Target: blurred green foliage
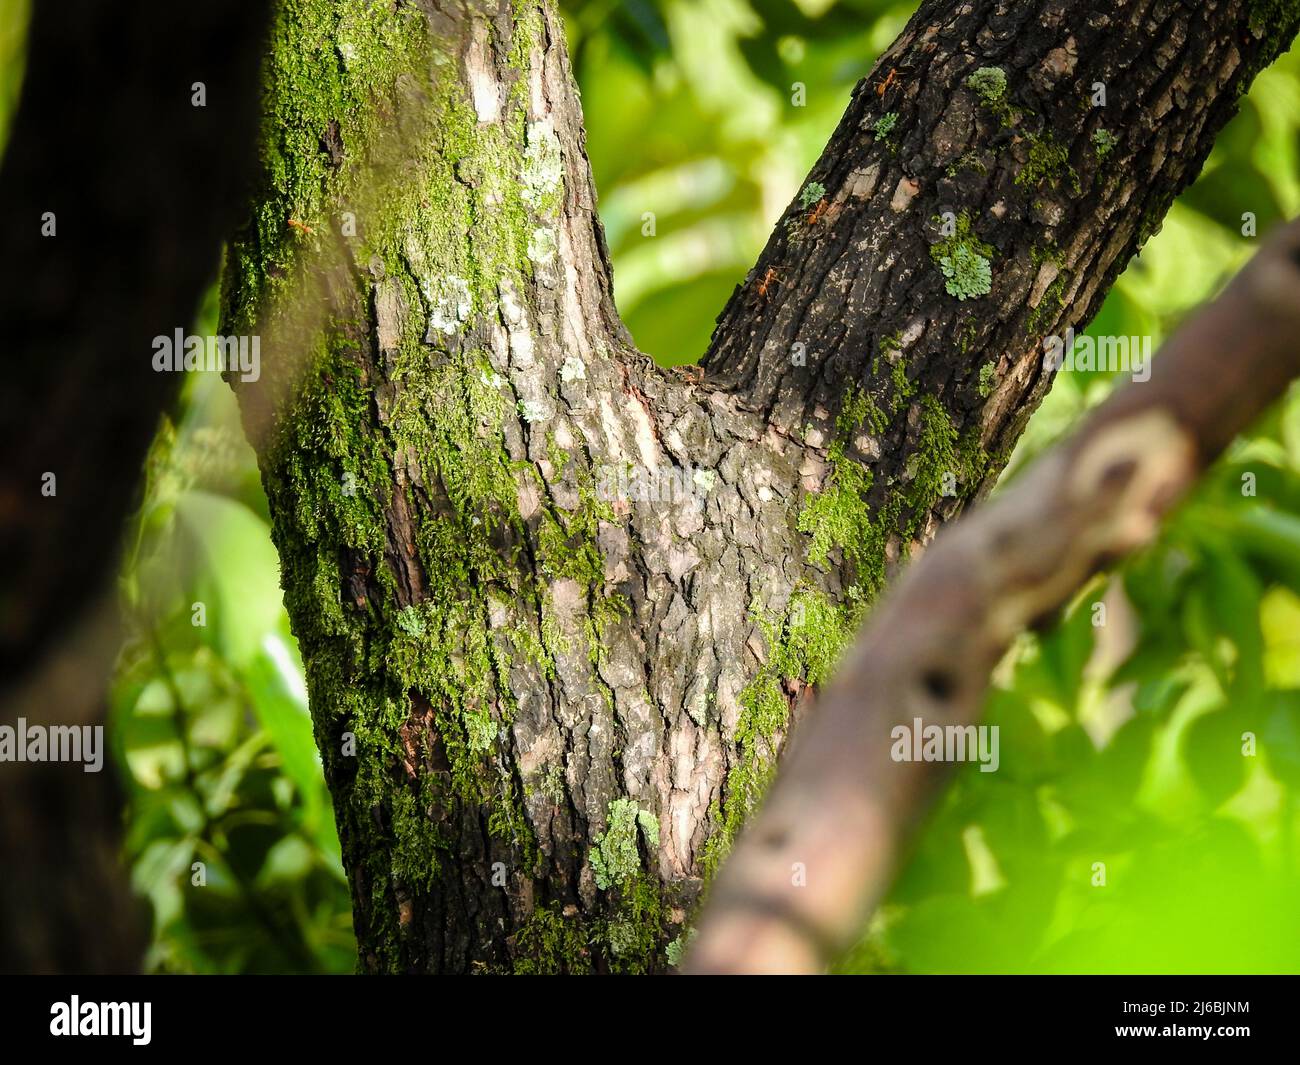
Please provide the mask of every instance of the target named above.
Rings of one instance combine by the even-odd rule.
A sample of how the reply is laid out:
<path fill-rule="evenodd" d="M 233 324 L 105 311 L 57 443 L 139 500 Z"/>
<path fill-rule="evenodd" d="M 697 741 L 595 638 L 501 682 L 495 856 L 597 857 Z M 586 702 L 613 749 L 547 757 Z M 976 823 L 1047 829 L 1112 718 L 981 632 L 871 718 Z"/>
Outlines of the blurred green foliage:
<path fill-rule="evenodd" d="M 846 968 L 862 971 L 1294 971 L 1300 968 L 1297 801 L 1300 784 L 1300 398 L 1297 394 L 1233 449 L 1149 551 L 1085 589 L 1050 634 L 1024 637 L 998 669 L 987 720 L 1001 728 L 1000 771 L 961 770 L 933 813 L 894 891 Z M 176 420 L 164 423 L 148 463 L 144 503 L 123 564 L 122 594 L 131 631 L 111 691 L 111 734 L 129 789 L 127 848 L 136 885 L 155 905 L 152 968 L 181 971 L 351 971 L 355 960 L 337 839 L 307 716 L 301 666 L 284 616 L 264 501 L 229 391 L 218 380 L 195 374 Z M 881 0 L 576 0 L 564 5 L 621 309 L 640 346 L 668 364 L 701 355 L 720 307 L 753 261 L 841 115 L 851 88 L 896 35 L 916 5 Z M 1260 231 L 1300 210 L 1300 59 L 1294 52 L 1261 76 L 1203 172 L 1113 291 L 1090 333 L 1162 337 L 1241 266 L 1256 242 L 1241 235 L 1241 213 L 1255 212 Z M 1013 456 L 1008 478 L 1106 395 L 1116 381 L 1105 373 L 1063 373 Z M 19 82 L 24 0 L 0 0 L 0 138 Z M 211 298 L 194 331 L 216 331 Z M 203 863 L 207 888 L 192 889 L 196 863 Z"/>
<path fill-rule="evenodd" d="M 143 504 L 131 533 L 120 582 L 127 632 L 110 695 L 110 736 L 128 785 L 126 848 L 134 885 L 154 906 L 154 941 L 146 964 L 157 970 L 188 972 L 347 972 L 355 964 L 355 946 L 336 830 L 308 713 L 302 666 L 281 599 L 278 565 L 253 454 L 242 436 L 230 390 L 216 375 L 188 375 L 178 421 L 164 420 L 146 463 Z M 198 335 L 216 334 L 215 290 L 199 317 Z"/>
<path fill-rule="evenodd" d="M 940 972 L 1293 972 L 1300 968 L 1300 832 L 1300 510 L 1300 396 L 1295 396 L 1231 451 L 1151 548 L 1081 592 L 1058 626 L 1041 638 L 1025 636 L 998 669 L 985 720 L 1000 727 L 1001 767 L 991 775 L 963 766 L 931 818 L 903 875 L 848 968 Z M 1258 496 L 1242 495 L 1253 480 Z"/>
<path fill-rule="evenodd" d="M 894 0 L 631 0 L 581 0 L 563 5 L 588 134 L 587 145 L 600 198 L 599 209 L 614 260 L 615 289 L 620 311 L 641 348 L 667 366 L 694 361 L 704 353 L 717 313 L 757 258 L 779 214 L 789 202 L 847 106 L 850 92 L 902 28 L 916 4 Z"/>

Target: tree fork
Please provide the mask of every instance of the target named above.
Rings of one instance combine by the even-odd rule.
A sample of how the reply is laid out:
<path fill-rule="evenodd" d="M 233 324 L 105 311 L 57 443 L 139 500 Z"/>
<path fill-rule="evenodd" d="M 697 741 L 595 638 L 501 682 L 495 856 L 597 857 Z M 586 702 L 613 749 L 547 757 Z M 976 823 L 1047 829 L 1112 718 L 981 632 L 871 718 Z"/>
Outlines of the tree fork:
<path fill-rule="evenodd" d="M 867 80 L 750 278 L 724 311 L 699 384 L 655 366 L 633 348 L 616 312 L 562 30 L 550 2 L 370 5 L 336 0 L 286 0 L 278 8 L 268 66 L 261 190 L 228 258 L 222 334 L 262 334 L 263 381 L 235 386 L 259 459 L 350 883 L 362 968 L 368 971 L 655 971 L 669 964 L 704 883 L 764 785 L 791 724 L 805 712 L 889 570 L 988 485 L 1048 382 L 1035 357 L 1041 335 L 1067 322 L 1082 328 L 1127 258 L 1201 164 L 1249 77 L 1291 40 L 1293 15 L 1252 29 L 1246 4 L 1132 3 L 1118 15 L 1065 4 L 926 3 Z M 1132 124 L 1103 163 L 1088 156 L 1097 121 L 1080 89 L 1095 68 Z M 685 491 L 624 491 L 630 471 L 641 484 L 685 486 Z M 991 361 L 997 385 L 983 396 L 975 383 Z"/>

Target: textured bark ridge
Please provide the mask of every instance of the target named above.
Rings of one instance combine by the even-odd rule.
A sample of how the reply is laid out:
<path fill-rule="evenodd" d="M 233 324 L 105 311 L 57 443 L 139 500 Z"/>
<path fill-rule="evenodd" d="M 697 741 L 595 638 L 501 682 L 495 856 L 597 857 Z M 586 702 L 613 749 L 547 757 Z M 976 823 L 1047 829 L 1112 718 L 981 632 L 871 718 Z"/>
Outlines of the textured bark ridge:
<path fill-rule="evenodd" d="M 550 4 L 295 2 L 280 7 L 269 70 L 263 189 L 228 261 L 223 334 L 260 333 L 264 379 L 239 389 L 247 427 L 259 450 L 291 618 L 304 655 L 318 742 L 335 803 L 364 971 L 649 971 L 672 961 L 704 881 L 761 791 L 788 729 L 829 674 L 888 567 L 985 485 L 1047 384 L 1033 358 L 1039 334 L 1066 320 L 1081 327 L 1126 259 L 1204 158 L 1237 93 L 1277 42 L 1251 33 L 1241 4 L 1129 4 L 1110 17 L 1087 13 L 1092 5 L 927 3 L 868 81 L 754 273 L 723 314 L 702 382 L 657 368 L 634 349 L 617 316 L 562 29 Z M 1099 159 L 1085 90 L 1104 67 L 1118 144 Z M 940 262 L 990 260 L 992 290 L 961 301 L 949 294 Z M 1004 64 L 1005 94 L 953 87 L 981 66 Z M 961 221 L 941 250 L 927 219 L 948 207 Z M 997 380 L 987 396 L 975 384 L 989 361 Z M 886 134 L 876 112 L 899 115 Z"/>

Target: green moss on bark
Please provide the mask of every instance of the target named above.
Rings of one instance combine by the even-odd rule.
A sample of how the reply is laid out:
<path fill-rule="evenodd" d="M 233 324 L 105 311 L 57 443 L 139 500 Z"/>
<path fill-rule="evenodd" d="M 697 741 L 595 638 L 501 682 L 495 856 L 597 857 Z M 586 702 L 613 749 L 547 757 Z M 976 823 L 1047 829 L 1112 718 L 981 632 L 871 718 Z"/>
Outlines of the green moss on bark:
<path fill-rule="evenodd" d="M 836 423 L 836 435 L 826 455 L 831 467 L 822 491 L 807 496 L 797 522 L 798 531 L 809 535 L 808 560 L 816 565 L 825 565 L 832 549 L 841 549 L 854 564 L 864 563 L 870 550 L 870 509 L 865 497 L 872 483 L 872 475 L 858 460 L 846 453 L 850 435 L 870 420 L 874 431 L 883 431 L 880 413 L 867 395 L 859 389 L 850 387 Z"/>
<path fill-rule="evenodd" d="M 553 229 L 564 191 L 557 139 L 548 125 L 527 123 L 523 77 L 514 78 L 501 123 L 481 123 L 460 82 L 455 52 L 433 38 L 418 7 L 349 0 L 284 0 L 276 11 L 267 74 L 262 181 L 251 221 L 232 246 L 223 283 L 223 331 L 268 334 L 277 340 L 262 387 L 281 404 L 260 456 L 290 614 L 306 665 L 316 735 L 336 797 L 340 832 L 355 893 L 366 898 L 359 936 L 375 967 L 402 967 L 400 898 L 429 890 L 441 873 L 464 807 L 483 810 L 489 836 L 526 872 L 538 861 L 510 760 L 502 757 L 515 707 L 508 676 L 516 655 L 550 667 L 542 603 L 546 595 L 517 556 L 532 535 L 519 514 L 519 486 L 536 472 L 511 461 L 504 442 L 505 420 L 515 417 L 515 397 L 474 340 L 477 322 L 508 315 L 538 268 L 539 234 Z M 552 514 L 565 539 L 547 559 L 586 583 L 604 582 L 594 534 L 599 514 L 585 502 L 581 515 Z M 519 5 L 507 52 L 522 74 L 540 35 L 539 13 Z M 394 570 L 394 550 L 409 555 L 415 575 Z M 292 368 L 279 354 L 292 348 L 300 358 Z"/>
<path fill-rule="evenodd" d="M 769 618 L 755 608 L 752 614 L 768 646 L 768 658 L 739 697 L 741 709 L 736 728 L 738 759 L 728 772 L 723 801 L 713 806 L 712 817 L 715 827 L 704 848 L 701 861 L 706 877 L 711 877 L 726 856 L 738 832 L 761 799 L 775 769 L 778 741 L 789 723 L 790 701 L 787 686 L 795 683 L 819 685 L 829 679 L 843 651 L 857 629 L 863 603 L 855 592 L 844 605 L 833 602 L 825 593 L 809 588 L 796 589 L 783 613 Z"/>
<path fill-rule="evenodd" d="M 1056 186 L 1065 181 L 1076 196 L 1080 191 L 1079 175 L 1070 164 L 1068 147 L 1058 142 L 1050 132 L 1040 135 L 1029 135 L 1030 149 L 1028 159 L 1016 177 L 1016 184 L 1036 188 L 1046 181 Z"/>

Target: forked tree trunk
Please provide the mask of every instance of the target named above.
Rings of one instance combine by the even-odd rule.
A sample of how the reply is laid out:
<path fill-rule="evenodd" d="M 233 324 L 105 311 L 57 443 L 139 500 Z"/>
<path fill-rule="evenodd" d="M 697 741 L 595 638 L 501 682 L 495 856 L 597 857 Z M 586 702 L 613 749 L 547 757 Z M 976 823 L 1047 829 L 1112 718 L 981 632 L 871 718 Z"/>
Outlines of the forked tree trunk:
<path fill-rule="evenodd" d="M 991 482 L 1049 381 L 1037 354 L 1043 334 L 1088 321 L 1113 280 L 1202 162 L 1251 77 L 1295 32 L 1291 15 L 1253 28 L 1245 3 L 927 2 L 854 96 L 844 120 L 755 269 L 724 311 L 700 381 L 657 368 L 634 348 L 617 315 L 562 29 L 550 3 L 281 3 L 269 66 L 263 188 L 228 262 L 223 333 L 262 335 L 263 380 L 239 388 L 248 430 L 259 450 L 291 618 L 305 659 L 315 727 L 338 817 L 363 971 L 649 971 L 666 967 L 704 883 L 769 774 L 776 754 L 890 569 Z M 1107 106 L 1091 108 L 1094 82 L 1105 83 Z"/>

